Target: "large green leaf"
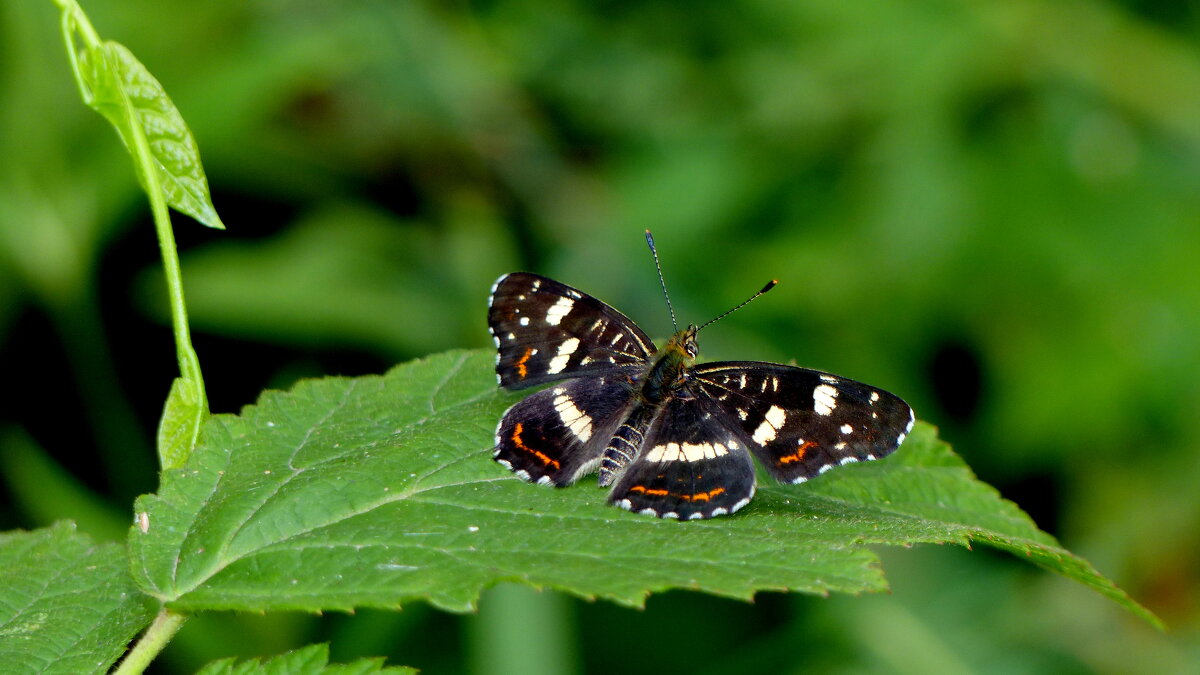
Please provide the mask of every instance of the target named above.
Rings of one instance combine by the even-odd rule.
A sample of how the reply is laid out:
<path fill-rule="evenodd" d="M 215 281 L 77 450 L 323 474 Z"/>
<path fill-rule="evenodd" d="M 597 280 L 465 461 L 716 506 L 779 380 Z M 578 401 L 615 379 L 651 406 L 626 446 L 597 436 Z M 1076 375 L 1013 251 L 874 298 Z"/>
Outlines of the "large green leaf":
<path fill-rule="evenodd" d="M 178 609 L 347 609 L 357 606 L 393 607 L 418 598 L 455 612 L 471 609 L 481 589 L 500 581 L 518 581 L 637 606 L 652 592 L 681 587 L 747 600 L 760 590 L 857 593 L 887 588 L 877 557 L 865 544 L 984 541 L 1089 585 L 1152 622 L 1157 620 L 1081 559 L 1060 547 L 1021 511 L 975 478 L 928 424 L 919 424 L 897 454 L 881 462 L 845 467 L 801 486 L 765 486 L 750 505 L 734 516 L 694 522 L 663 521 L 609 507 L 592 479 L 565 490 L 526 484 L 489 460 L 496 420 L 519 397 L 497 391 L 490 353 L 459 351 L 400 365 L 384 376 L 307 381 L 287 393 L 269 392 L 238 416 L 217 416 L 207 423 L 203 440 L 183 470 L 165 472 L 161 492 L 138 500 L 140 528 L 131 529 L 132 568 L 140 587 Z"/>
<path fill-rule="evenodd" d="M 73 523 L 61 522 L 52 527 L 30 532 L 0 533 L 0 566 L 5 578 L 0 587 L 0 662 L 5 673 L 103 673 L 120 657 L 133 637 L 151 622 L 155 609 L 153 601 L 140 593 L 130 580 L 123 546 L 116 544 L 95 544 L 89 537 L 76 533 Z"/>

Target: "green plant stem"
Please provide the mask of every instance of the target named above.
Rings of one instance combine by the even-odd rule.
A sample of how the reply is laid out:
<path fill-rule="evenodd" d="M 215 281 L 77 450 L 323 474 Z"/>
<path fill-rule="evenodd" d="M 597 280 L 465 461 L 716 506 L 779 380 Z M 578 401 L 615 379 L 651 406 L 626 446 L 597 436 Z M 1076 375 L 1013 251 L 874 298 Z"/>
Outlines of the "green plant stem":
<path fill-rule="evenodd" d="M 163 608 L 146 631 L 118 667 L 113 675 L 128 675 L 142 673 L 151 661 L 160 653 L 186 620 L 187 615 L 174 613 L 167 609 Z"/>
<path fill-rule="evenodd" d="M 130 132 L 130 149 L 138 172 L 144 180 L 144 186 L 149 198 L 163 262 L 180 374 L 193 385 L 198 406 L 207 413 L 208 407 L 203 378 L 198 358 L 192 345 L 187 317 L 180 264 L 166 201 L 154 157 L 143 129 L 131 105 L 125 105 L 126 124 Z M 93 99 L 81 75 L 74 35 L 80 34 L 86 49 L 99 50 L 102 46 L 100 37 L 74 0 L 53 0 L 63 9 L 62 30 L 71 64 L 83 98 L 90 106 Z M 198 424 L 194 427 L 190 445 L 194 446 L 199 429 Z"/>
<path fill-rule="evenodd" d="M 86 88 L 84 79 L 81 74 L 78 59 L 78 52 L 74 43 L 74 36 L 77 30 L 81 35 L 87 48 L 94 48 L 100 46 L 100 37 L 74 0 L 53 0 L 62 9 L 61 28 L 68 54 L 68 58 L 74 72 L 76 82 L 80 89 L 81 97 L 90 104 L 91 94 Z"/>

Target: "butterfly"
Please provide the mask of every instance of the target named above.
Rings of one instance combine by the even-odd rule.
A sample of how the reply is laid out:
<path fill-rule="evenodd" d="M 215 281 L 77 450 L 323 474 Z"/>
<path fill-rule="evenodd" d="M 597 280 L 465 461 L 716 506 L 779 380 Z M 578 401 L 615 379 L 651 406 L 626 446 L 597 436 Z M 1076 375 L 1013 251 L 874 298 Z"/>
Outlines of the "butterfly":
<path fill-rule="evenodd" d="M 495 434 L 494 460 L 526 481 L 563 487 L 598 469 L 600 486 L 611 486 L 608 501 L 627 510 L 656 517 L 689 520 L 732 514 L 750 502 L 756 490 L 753 455 L 771 475 L 782 482 L 801 483 L 839 465 L 884 457 L 901 445 L 915 422 L 912 410 L 901 398 L 873 386 L 820 371 L 765 362 L 731 361 L 696 364 L 698 331 L 773 288 L 774 280 L 746 301 L 704 325 L 677 330 L 661 349 L 630 319 L 611 306 L 566 284 L 533 273 L 517 272 L 501 276 L 491 289 L 487 322 L 497 348 L 496 372 L 500 386 L 511 391 L 555 382 L 520 401 L 504 412 Z M 658 265 L 653 239 L 647 230 L 647 241 Z"/>

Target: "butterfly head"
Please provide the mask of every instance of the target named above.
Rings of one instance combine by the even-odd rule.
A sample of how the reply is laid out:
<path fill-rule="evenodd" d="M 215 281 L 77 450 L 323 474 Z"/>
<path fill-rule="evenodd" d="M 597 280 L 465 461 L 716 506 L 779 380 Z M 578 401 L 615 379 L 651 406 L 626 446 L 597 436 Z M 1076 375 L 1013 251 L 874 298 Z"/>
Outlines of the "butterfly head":
<path fill-rule="evenodd" d="M 697 327 L 693 326 L 689 326 L 685 329 L 681 330 L 674 335 L 663 348 L 663 354 L 672 353 L 683 362 L 688 363 L 695 360 L 698 354 L 698 343 L 696 337 L 697 331 Z"/>

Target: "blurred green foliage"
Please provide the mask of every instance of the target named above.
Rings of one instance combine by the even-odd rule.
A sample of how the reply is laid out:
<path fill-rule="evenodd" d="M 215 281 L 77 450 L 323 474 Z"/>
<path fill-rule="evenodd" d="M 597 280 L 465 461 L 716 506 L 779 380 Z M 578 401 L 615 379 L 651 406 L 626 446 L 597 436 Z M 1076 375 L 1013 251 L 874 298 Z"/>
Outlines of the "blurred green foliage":
<path fill-rule="evenodd" d="M 870 381 L 905 396 L 981 474 L 1173 627 L 1163 636 L 1078 586 L 993 555 L 932 549 L 885 553 L 893 596 L 830 599 L 766 596 L 752 606 L 677 592 L 651 600 L 645 613 L 504 588 L 483 597 L 480 617 L 452 617 L 426 609 L 317 618 L 208 615 L 189 622 L 162 660 L 185 671 L 216 657 L 265 654 L 328 639 L 336 662 L 379 653 L 430 672 L 501 671 L 523 655 L 545 670 L 671 671 L 1184 672 L 1200 663 L 1200 159 L 1200 5 L 1193 1 L 710 2 L 350 2 L 95 0 L 83 6 L 100 32 L 127 45 L 164 85 L 197 137 L 225 234 L 176 216 L 193 327 L 214 411 L 234 411 L 266 386 L 285 386 L 299 376 L 383 371 L 391 363 L 448 347 L 487 345 L 483 297 L 495 276 L 519 268 L 550 274 L 614 304 L 658 336 L 670 328 L 640 231 L 653 228 L 681 320 L 705 321 L 775 277 L 780 288 L 704 334 L 703 357 L 793 361 Z M 79 102 L 61 45 L 53 2 L 0 3 L 0 461 L 8 487 L 0 525 L 31 527 L 69 516 L 100 538 L 119 533 L 134 494 L 154 490 L 152 435 L 175 369 L 153 231 L 128 156 L 102 120 Z M 512 625 L 540 626 L 514 654 Z"/>

